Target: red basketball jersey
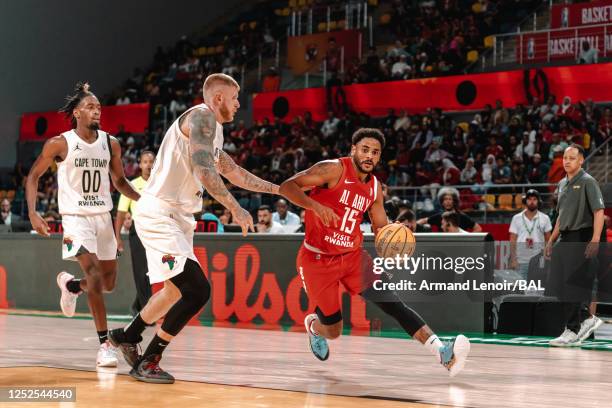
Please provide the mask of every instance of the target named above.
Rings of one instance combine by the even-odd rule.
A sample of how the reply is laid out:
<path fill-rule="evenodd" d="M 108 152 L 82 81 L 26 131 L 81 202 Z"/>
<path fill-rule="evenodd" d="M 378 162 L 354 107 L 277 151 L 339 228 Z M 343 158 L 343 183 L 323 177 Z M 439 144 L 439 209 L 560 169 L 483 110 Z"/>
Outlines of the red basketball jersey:
<path fill-rule="evenodd" d="M 331 226 L 326 227 L 315 213 L 310 210 L 306 210 L 305 217 L 305 244 L 306 248 L 314 251 L 332 255 L 342 254 L 360 249 L 363 238 L 360 228 L 364 212 L 368 210 L 377 197 L 378 182 L 375 176 L 370 175 L 368 182 L 362 182 L 358 177 L 350 156 L 339 159 L 343 167 L 342 175 L 334 188 L 315 187 L 310 193 L 310 198 L 334 210 L 340 219 L 338 227 Z"/>

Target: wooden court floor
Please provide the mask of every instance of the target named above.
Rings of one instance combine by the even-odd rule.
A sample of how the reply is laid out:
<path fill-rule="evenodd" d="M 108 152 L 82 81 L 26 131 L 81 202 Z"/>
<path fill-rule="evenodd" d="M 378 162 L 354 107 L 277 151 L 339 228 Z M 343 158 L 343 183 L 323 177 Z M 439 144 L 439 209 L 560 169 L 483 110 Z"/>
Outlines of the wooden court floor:
<path fill-rule="evenodd" d="M 304 333 L 211 327 L 187 327 L 167 349 L 162 366 L 179 380 L 175 385 L 157 385 L 140 383 L 127 376 L 128 368 L 122 360 L 118 369 L 95 370 L 95 357 L 98 344 L 91 320 L 8 315 L 0 313 L 0 387 L 76 386 L 76 403 L 0 403 L 0 406 L 117 407 L 272 407 L 488 407 L 511 408 L 610 407 L 612 384 L 612 352 L 586 350 L 474 344 L 465 370 L 458 377 L 451 379 L 418 342 L 398 339 L 346 336 L 332 342 L 330 360 L 321 363 L 308 352 Z M 153 328 L 146 331 L 147 340 L 153 333 Z"/>

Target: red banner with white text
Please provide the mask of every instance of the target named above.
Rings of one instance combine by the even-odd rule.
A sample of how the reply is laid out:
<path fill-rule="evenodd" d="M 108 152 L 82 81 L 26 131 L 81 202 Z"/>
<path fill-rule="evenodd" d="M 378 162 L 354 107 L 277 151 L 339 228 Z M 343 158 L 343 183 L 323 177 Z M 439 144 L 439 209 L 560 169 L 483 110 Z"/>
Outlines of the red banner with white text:
<path fill-rule="evenodd" d="M 390 108 L 398 110 L 404 109 L 413 114 L 426 112 L 429 108 L 438 107 L 445 111 L 481 110 L 487 104 L 494 104 L 497 99 L 501 100 L 505 106 L 513 106 L 527 103 L 530 96 L 538 96 L 541 100 L 545 97 L 542 93 L 546 91 L 559 97 L 570 96 L 574 101 L 592 99 L 596 102 L 612 101 L 612 88 L 604 85 L 612 82 L 612 63 L 576 66 L 552 67 L 535 70 L 519 70 L 482 74 L 352 85 L 330 90 L 329 100 L 325 88 L 312 88 L 300 90 L 254 94 L 253 107 L 253 116 L 256 121 L 277 117 L 284 121 L 290 121 L 297 116 L 302 116 L 309 111 L 315 121 L 323 121 L 327 116 L 328 109 L 337 110 L 345 102 L 349 109 L 375 116 L 385 116 Z M 332 101 L 330 106 L 328 100 Z"/>
<path fill-rule="evenodd" d="M 529 33 L 520 35 L 516 37 L 516 62 L 521 64 L 532 63 L 539 63 L 552 61 L 569 60 L 578 61 L 583 44 L 585 41 L 589 43 L 589 48 L 596 50 L 598 58 L 606 57 L 612 53 L 612 24 L 607 26 L 587 27 L 546 32 Z"/>
<path fill-rule="evenodd" d="M 136 104 L 113 106 L 103 106 L 101 117 L 101 128 L 111 134 L 116 134 L 120 126 L 124 126 L 125 131 L 132 133 L 143 133 L 149 124 L 149 103 Z M 43 141 L 51 137 L 56 136 L 70 129 L 71 128 L 70 121 L 66 119 L 64 114 L 56 112 L 40 112 L 36 113 L 26 113 L 22 115 L 20 127 L 20 141 Z"/>
<path fill-rule="evenodd" d="M 612 23 L 612 0 L 602 0 L 573 4 L 557 4 L 552 6 L 550 13 L 550 23 L 552 29 L 561 28 Z"/>

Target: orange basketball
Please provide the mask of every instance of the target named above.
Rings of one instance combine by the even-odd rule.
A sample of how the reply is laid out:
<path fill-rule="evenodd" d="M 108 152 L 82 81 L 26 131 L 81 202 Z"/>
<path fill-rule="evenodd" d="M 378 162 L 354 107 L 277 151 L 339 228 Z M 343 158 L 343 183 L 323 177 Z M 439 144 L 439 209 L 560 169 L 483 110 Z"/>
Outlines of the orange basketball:
<path fill-rule="evenodd" d="M 398 255 L 402 257 L 405 255 L 410 256 L 415 252 L 416 243 L 414 235 L 410 229 L 404 225 L 399 223 L 393 223 L 385 226 L 378 231 L 375 238 L 375 248 L 379 257 L 387 258 L 391 257 L 392 258 Z"/>

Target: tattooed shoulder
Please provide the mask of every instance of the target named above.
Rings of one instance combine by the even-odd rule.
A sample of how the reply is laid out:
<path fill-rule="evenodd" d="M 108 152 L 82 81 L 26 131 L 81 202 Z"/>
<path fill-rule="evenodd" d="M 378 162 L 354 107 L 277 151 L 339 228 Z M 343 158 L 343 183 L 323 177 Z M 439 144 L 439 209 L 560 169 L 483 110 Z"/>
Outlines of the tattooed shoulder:
<path fill-rule="evenodd" d="M 211 139 L 215 137 L 216 121 L 214 114 L 209 110 L 196 109 L 189 113 L 189 122 L 188 122 L 190 133 L 190 138 L 194 138 L 197 140 L 202 140 L 207 138 Z"/>

